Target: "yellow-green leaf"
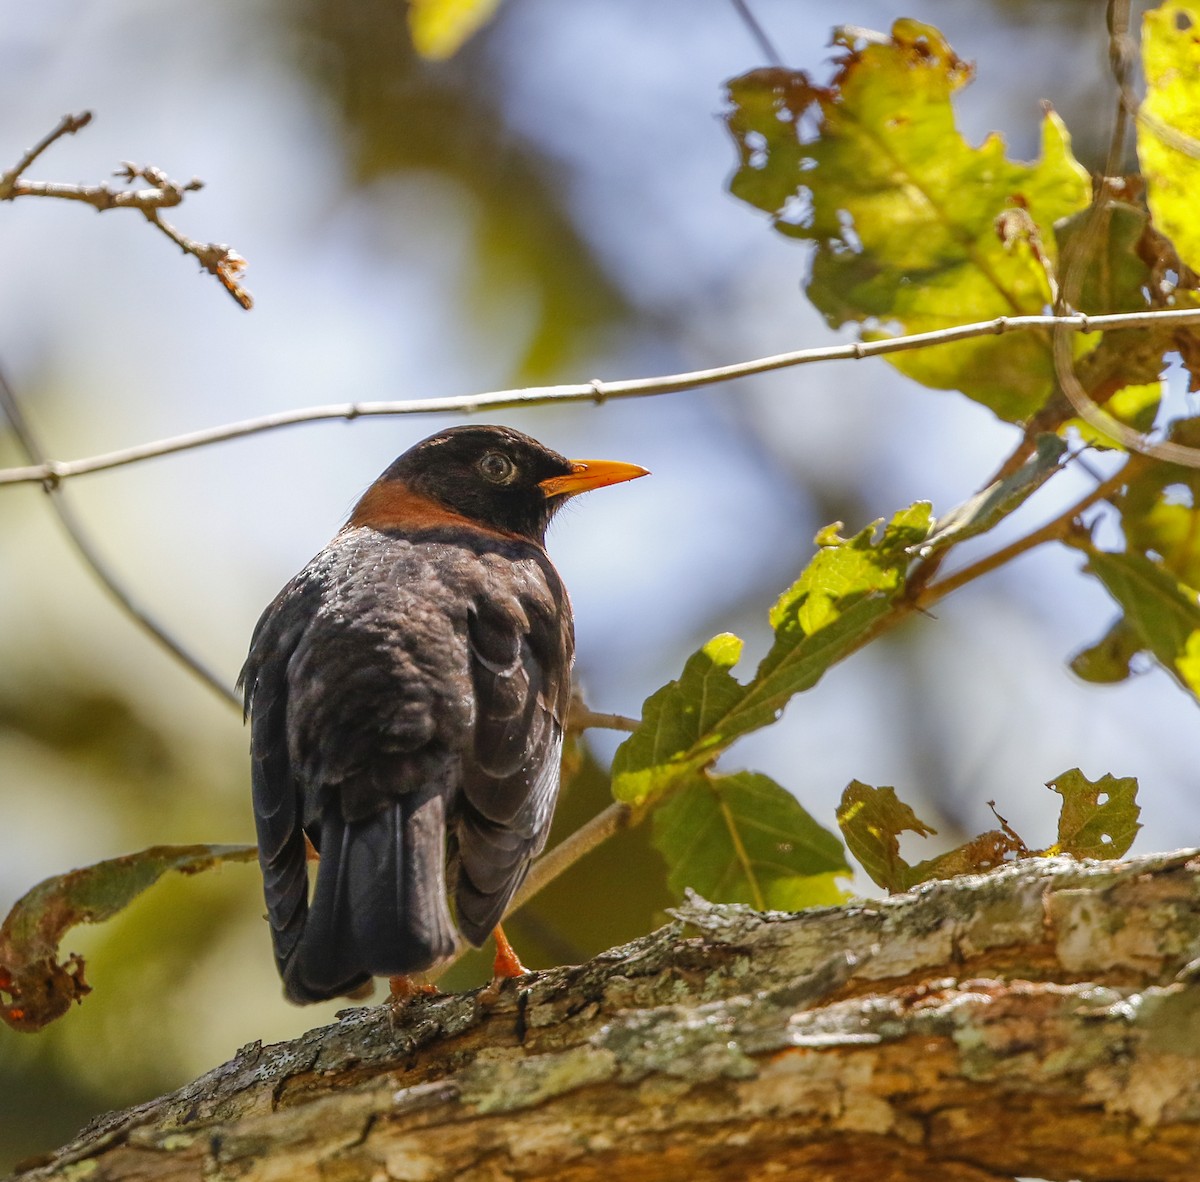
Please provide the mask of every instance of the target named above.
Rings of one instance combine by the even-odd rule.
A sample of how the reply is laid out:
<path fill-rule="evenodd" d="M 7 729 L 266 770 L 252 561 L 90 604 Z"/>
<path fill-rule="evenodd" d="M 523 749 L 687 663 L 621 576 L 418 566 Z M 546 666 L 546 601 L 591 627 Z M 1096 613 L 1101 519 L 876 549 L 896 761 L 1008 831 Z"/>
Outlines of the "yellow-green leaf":
<path fill-rule="evenodd" d="M 441 60 L 453 56 L 467 39 L 491 19 L 501 0 L 409 0 L 408 21 L 414 46 L 419 54 L 428 59 Z"/>
<path fill-rule="evenodd" d="M 680 898 L 688 887 L 712 902 L 745 902 L 759 909 L 796 910 L 845 900 L 836 878 L 850 874 L 838 836 L 818 824 L 786 790 L 765 775 L 744 772 L 728 776 L 698 775 L 687 780 L 653 815 L 653 841 L 667 862 L 670 887 Z"/>
<path fill-rule="evenodd" d="M 751 680 L 743 685 L 730 673 L 741 652 L 741 640 L 726 633 L 713 639 L 689 659 L 679 679 L 658 690 L 644 704 L 641 724 L 617 751 L 613 765 L 613 792 L 616 799 L 639 806 L 646 805 L 713 762 L 737 737 L 775 722 L 792 696 L 815 685 L 826 669 L 856 649 L 902 591 L 911 553 L 924 539 L 930 527 L 930 505 L 921 503 L 897 514 L 884 529 L 874 525 L 845 540 L 826 530 L 818 540 L 821 548 L 796 583 L 782 595 L 769 613 L 775 641 Z"/>
<path fill-rule="evenodd" d="M 1200 231 L 1195 214 L 1196 194 L 1200 187 L 1200 64 L 1200 3 L 1169 0 L 1144 14 L 1142 29 L 1142 60 L 1147 89 L 1137 125 L 1139 158 L 1146 185 L 1147 200 L 1155 226 L 1172 241 L 1180 257 L 1193 268 L 1200 268 Z"/>
<path fill-rule="evenodd" d="M 1001 138 L 991 135 L 977 148 L 967 144 L 955 126 L 952 96 L 971 75 L 936 28 L 900 19 L 888 39 L 838 33 L 834 78 L 828 88 L 815 85 L 802 72 L 758 71 L 729 83 L 730 124 L 742 165 L 731 181 L 731 192 L 772 213 L 777 230 L 816 243 L 808 295 L 834 326 L 858 321 L 866 336 L 925 331 L 1006 315 L 1042 312 L 1051 300 L 1045 266 L 1056 262 L 1054 223 L 1086 207 L 1091 194 L 1087 174 L 1072 157 L 1065 127 L 1051 111 L 1043 119 L 1041 159 L 1035 165 L 1008 161 Z M 983 337 L 931 349 L 892 354 L 888 361 L 924 385 L 961 390 L 1007 419 L 1023 419 L 1043 404 L 1055 385 L 1048 339 L 1030 333 Z M 997 232 L 997 218 L 1019 209 L 1029 232 L 1006 244 Z"/>

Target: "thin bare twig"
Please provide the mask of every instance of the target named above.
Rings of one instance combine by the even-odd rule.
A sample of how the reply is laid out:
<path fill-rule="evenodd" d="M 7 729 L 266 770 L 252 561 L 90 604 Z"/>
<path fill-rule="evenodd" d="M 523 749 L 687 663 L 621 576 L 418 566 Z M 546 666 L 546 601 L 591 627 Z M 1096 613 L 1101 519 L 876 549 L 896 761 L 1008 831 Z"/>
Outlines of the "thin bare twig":
<path fill-rule="evenodd" d="M 374 402 L 350 402 L 286 411 L 172 437 L 74 461 L 50 461 L 38 465 L 0 469 L 0 485 L 61 480 L 299 424 L 332 420 L 352 420 L 360 417 L 463 413 L 562 402 L 603 402 L 610 399 L 653 396 L 690 390 L 728 381 L 812 363 L 852 360 L 941 345 L 977 337 L 1060 327 L 1065 332 L 1093 332 L 1119 329 L 1200 324 L 1200 308 L 1088 316 L 1083 314 L 1006 317 L 901 337 L 800 350 L 723 366 L 653 378 L 524 388 L 453 397 Z"/>
<path fill-rule="evenodd" d="M 782 67 L 784 63 L 782 57 L 751 10 L 747 0 L 730 0 L 739 17 L 748 30 L 769 63 L 776 67 Z"/>
<path fill-rule="evenodd" d="M 14 167 L 0 175 L 0 200 L 12 200 L 14 184 L 36 160 L 44 152 L 56 141 L 66 135 L 76 133 L 92 121 L 93 115 L 89 110 L 76 115 L 65 115 L 58 125 L 33 147 L 25 152 Z"/>
<path fill-rule="evenodd" d="M 568 729 L 578 732 L 588 729 L 606 729 L 631 733 L 640 725 L 639 720 L 619 714 L 592 711 L 581 702 L 575 699 L 572 703 L 568 721 Z"/>
<path fill-rule="evenodd" d="M 64 490 L 49 481 L 44 485 L 49 504 L 84 563 L 89 567 L 119 607 L 172 656 L 220 696 L 240 709 L 241 703 L 237 693 L 167 630 L 149 611 L 139 604 L 100 555 L 87 532 L 64 497 Z M 41 462 L 43 458 L 41 446 L 25 419 L 14 391 L 5 374 L 0 370 L 0 408 L 8 419 L 18 442 L 32 461 Z"/>
<path fill-rule="evenodd" d="M 234 249 L 222 244 L 200 242 L 186 236 L 162 217 L 162 210 L 180 205 L 187 194 L 203 188 L 203 182 L 195 178 L 185 183 L 174 181 L 163 171 L 152 166 L 140 166 L 125 162 L 113 175 L 130 184 L 137 180 L 148 181 L 149 189 L 118 189 L 106 184 L 83 185 L 27 180 L 23 175 L 30 165 L 59 138 L 76 132 L 92 121 L 92 112 L 68 115 L 34 147 L 26 151 L 14 167 L 0 175 L 0 201 L 30 196 L 59 199 L 84 203 L 101 212 L 113 209 L 127 208 L 140 210 L 148 221 L 186 253 L 197 259 L 203 269 L 214 275 L 235 301 L 246 310 L 253 306 L 253 298 L 239 282 L 246 262 Z"/>

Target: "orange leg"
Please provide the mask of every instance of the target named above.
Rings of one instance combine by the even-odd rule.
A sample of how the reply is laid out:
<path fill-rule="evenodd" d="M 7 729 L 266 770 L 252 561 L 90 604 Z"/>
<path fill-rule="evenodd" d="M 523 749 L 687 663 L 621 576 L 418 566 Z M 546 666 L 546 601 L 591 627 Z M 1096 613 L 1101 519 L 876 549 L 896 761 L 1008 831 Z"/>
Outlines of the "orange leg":
<path fill-rule="evenodd" d="M 497 925 L 493 932 L 493 936 L 496 946 L 496 952 L 493 968 L 493 981 L 521 977 L 531 972 L 523 964 L 507 939 L 501 926 Z"/>
<path fill-rule="evenodd" d="M 389 983 L 390 993 L 389 1004 L 396 1008 L 402 1007 L 417 997 L 433 995 L 438 992 L 437 987 L 426 981 L 422 982 L 411 976 L 400 975 L 389 977 Z"/>

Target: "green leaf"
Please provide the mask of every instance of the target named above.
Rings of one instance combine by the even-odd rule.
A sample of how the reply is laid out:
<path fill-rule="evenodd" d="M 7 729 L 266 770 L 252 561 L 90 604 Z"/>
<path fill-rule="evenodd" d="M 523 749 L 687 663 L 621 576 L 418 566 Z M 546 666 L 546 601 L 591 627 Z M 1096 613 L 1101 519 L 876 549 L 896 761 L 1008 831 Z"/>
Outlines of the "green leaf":
<path fill-rule="evenodd" d="M 744 772 L 728 776 L 697 775 L 688 780 L 653 815 L 653 842 L 667 861 L 670 887 L 680 898 L 689 886 L 711 902 L 745 902 L 758 909 L 798 910 L 811 906 L 843 902 L 845 897 L 835 878 L 850 874 L 838 836 L 818 824 L 793 796 L 767 776 Z"/>
<path fill-rule="evenodd" d="M 936 29 L 912 20 L 897 20 L 888 39 L 840 31 L 834 41 L 841 51 L 830 87 L 818 87 L 800 72 L 758 71 L 729 83 L 729 125 L 741 164 L 730 185 L 732 193 L 770 211 L 780 232 L 817 243 L 807 294 L 834 327 L 857 321 L 869 338 L 893 331 L 912 333 L 1007 315 L 1042 312 L 1051 299 L 1044 265 L 1055 263 L 1054 223 L 1086 207 L 1091 194 L 1087 174 L 1072 157 L 1065 127 L 1051 111 L 1043 122 L 1042 157 L 1035 165 L 1007 161 L 1001 139 L 993 134 L 976 149 L 966 144 L 956 127 L 951 99 L 971 73 Z M 1049 339 L 1032 334 L 1008 334 L 890 355 L 889 362 L 924 385 L 960 390 L 1009 420 L 1028 418 L 1055 388 Z M 997 231 L 997 219 L 1016 208 L 1032 230 L 1007 246 Z"/>
<path fill-rule="evenodd" d="M 1194 656 L 1200 631 L 1200 605 L 1196 591 L 1182 583 L 1146 556 L 1132 552 L 1112 553 L 1089 549 L 1086 569 L 1097 577 L 1124 610 L 1126 621 L 1138 636 L 1142 648 L 1152 653 L 1159 662 L 1186 689 L 1200 697 L 1200 688 Z"/>
<path fill-rule="evenodd" d="M 441 60 L 451 57 L 474 33 L 491 19 L 501 0 L 409 0 L 408 23 L 414 46 L 419 54 L 427 59 Z"/>
<path fill-rule="evenodd" d="M 729 634 L 718 635 L 689 659 L 679 679 L 658 690 L 644 703 L 641 725 L 617 750 L 613 765 L 613 790 L 615 799 L 638 806 L 647 805 L 712 763 L 737 737 L 775 722 L 792 696 L 815 685 L 825 670 L 857 648 L 902 592 L 910 554 L 926 536 L 930 523 L 930 506 L 923 502 L 899 513 L 882 531 L 872 525 L 848 540 L 827 529 L 818 538 L 820 550 L 795 584 L 782 595 L 769 614 L 776 638 L 750 682 L 742 684 L 730 672 L 740 656 L 743 642 Z"/>
<path fill-rule="evenodd" d="M 1070 666 L 1073 672 L 1083 680 L 1097 684 L 1114 684 L 1126 680 L 1131 675 L 1133 659 L 1144 649 L 1141 637 L 1129 624 L 1125 617 L 1120 616 L 1101 639 L 1078 653 L 1071 659 Z"/>
<path fill-rule="evenodd" d="M 1137 146 L 1150 211 L 1156 227 L 1171 239 L 1182 260 L 1194 268 L 1200 267 L 1200 233 L 1195 214 L 1195 195 L 1200 187 L 1200 159 L 1195 158 L 1200 139 L 1200 91 L 1195 82 L 1200 73 L 1200 3 L 1167 2 L 1144 14 L 1142 32 L 1142 59 L 1146 90 L 1137 122 Z"/>
<path fill-rule="evenodd" d="M 920 836 L 934 835 L 936 831 L 918 818 L 911 808 L 897 797 L 894 788 L 888 786 L 876 788 L 856 780 L 850 783 L 844 791 L 837 810 L 837 823 L 852 854 L 875 883 L 893 893 L 907 889 L 912 868 L 899 854 L 899 836 L 905 832 L 912 832 Z"/>
<path fill-rule="evenodd" d="M 1079 858 L 1112 859 L 1122 857 L 1129 849 L 1141 826 L 1139 822 L 1140 808 L 1136 803 L 1137 781 L 1132 777 L 1116 778 L 1108 773 L 1093 783 L 1076 768 L 1062 774 L 1046 786 L 1063 797 L 1056 845 L 1045 851 L 1047 855 L 1064 853 Z"/>
<path fill-rule="evenodd" d="M 1013 472 L 989 486 L 936 521 L 934 528 L 920 548 L 922 557 L 987 531 L 1019 506 L 1059 470 L 1062 458 L 1067 449 L 1066 443 L 1054 434 L 1044 433 L 1037 437 L 1033 454 Z"/>
<path fill-rule="evenodd" d="M 158 846 L 46 879 L 17 901 L 0 927 L 0 1017 L 16 1030 L 31 1032 L 62 1016 L 92 988 L 84 981 L 84 959 L 73 954 L 63 964 L 58 961 L 58 946 L 68 930 L 80 923 L 99 923 L 112 917 L 169 870 L 191 875 L 226 862 L 244 862 L 256 859 L 255 846 L 192 845 L 188 846 Z"/>

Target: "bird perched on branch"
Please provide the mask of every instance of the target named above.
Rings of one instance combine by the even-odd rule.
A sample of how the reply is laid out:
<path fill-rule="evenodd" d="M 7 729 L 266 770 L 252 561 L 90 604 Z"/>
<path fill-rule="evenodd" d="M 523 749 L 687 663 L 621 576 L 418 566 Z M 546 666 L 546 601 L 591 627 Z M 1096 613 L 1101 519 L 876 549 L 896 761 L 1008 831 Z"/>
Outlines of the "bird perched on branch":
<path fill-rule="evenodd" d="M 259 620 L 240 680 L 251 725 L 253 798 L 265 895 L 277 964 L 289 999 L 304 1004 L 354 992 L 376 975 L 396 977 L 426 970 L 451 955 L 459 944 L 447 897 L 453 897 L 458 931 L 476 947 L 497 929 L 497 976 L 523 972 L 497 927 L 530 862 L 545 843 L 555 803 L 573 654 L 573 624 L 567 592 L 544 550 L 545 531 L 556 510 L 577 493 L 646 475 L 642 467 L 610 461 L 570 461 L 520 432 L 496 426 L 464 426 L 439 432 L 402 454 L 361 497 L 344 528 L 278 595 Z M 304 835 L 321 855 L 310 900 Z"/>

